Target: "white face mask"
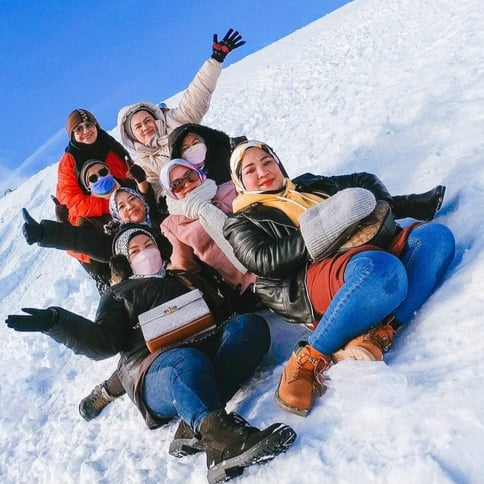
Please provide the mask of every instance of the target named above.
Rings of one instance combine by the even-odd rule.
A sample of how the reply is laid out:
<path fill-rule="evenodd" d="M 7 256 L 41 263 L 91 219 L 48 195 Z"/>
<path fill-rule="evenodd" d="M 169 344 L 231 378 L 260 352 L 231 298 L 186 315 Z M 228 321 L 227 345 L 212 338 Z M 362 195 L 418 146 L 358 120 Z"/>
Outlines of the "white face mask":
<path fill-rule="evenodd" d="M 201 142 L 191 146 L 182 153 L 182 158 L 188 161 L 193 164 L 197 168 L 203 168 L 207 151 L 207 146 Z"/>
<path fill-rule="evenodd" d="M 130 264 L 132 268 L 134 274 L 139 275 L 152 275 L 157 274 L 160 272 L 163 263 L 161 255 L 158 248 L 154 247 L 149 247 L 131 257 Z"/>

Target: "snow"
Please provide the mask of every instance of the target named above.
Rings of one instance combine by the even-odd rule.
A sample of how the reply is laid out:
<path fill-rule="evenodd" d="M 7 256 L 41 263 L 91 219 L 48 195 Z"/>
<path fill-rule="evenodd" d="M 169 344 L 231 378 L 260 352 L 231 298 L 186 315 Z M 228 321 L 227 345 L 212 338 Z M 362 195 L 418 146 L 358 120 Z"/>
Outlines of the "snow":
<path fill-rule="evenodd" d="M 377 174 L 394 194 L 423 192 L 440 183 L 447 186 L 446 198 L 437 220 L 449 226 L 456 236 L 458 253 L 443 283 L 397 339 L 383 362 L 342 362 L 328 370 L 328 390 L 306 419 L 281 411 L 272 399 L 283 365 L 296 341 L 307 333 L 303 327 L 290 325 L 267 313 L 273 332 L 272 348 L 253 380 L 239 391 L 228 405 L 259 427 L 279 420 L 292 425 L 299 435 L 290 451 L 265 465 L 249 467 L 235 482 L 321 483 L 483 483 L 480 457 L 484 444 L 484 395 L 482 389 L 484 342 L 483 315 L 484 233 L 482 228 L 484 127 L 484 3 L 480 0 L 357 0 L 224 70 L 204 123 L 234 136 L 243 134 L 270 143 L 292 176 L 307 171 L 334 175 L 364 170 Z M 93 386 L 110 376 L 117 359 L 95 362 L 75 354 L 42 334 L 18 333 L 1 324 L 0 337 L 3 343 L 0 371 L 0 481 L 4 483 L 206 483 L 204 454 L 178 460 L 166 454 L 178 422 L 151 432 L 126 396 L 116 401 L 89 424 L 78 415 L 77 405 Z M 96 288 L 78 263 L 63 252 L 26 245 L 21 232 L 21 208 L 25 206 L 36 219 L 55 217 L 50 195 L 55 192 L 56 164 L 44 169 L 0 201 L 0 279 L 1 319 L 23 307 L 58 305 L 93 318 L 98 300 Z M 171 105 L 179 95 L 166 101 Z"/>

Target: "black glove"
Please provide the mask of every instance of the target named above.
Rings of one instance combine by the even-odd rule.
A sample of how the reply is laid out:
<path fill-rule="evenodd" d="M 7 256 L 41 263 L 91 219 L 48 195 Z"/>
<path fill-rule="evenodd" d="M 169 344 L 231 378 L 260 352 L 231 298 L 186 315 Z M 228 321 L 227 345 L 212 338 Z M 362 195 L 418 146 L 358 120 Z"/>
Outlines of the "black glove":
<path fill-rule="evenodd" d="M 137 183 L 141 183 L 145 181 L 146 181 L 146 174 L 144 169 L 140 166 L 136 164 L 132 164 L 128 170 L 128 177 L 131 178 L 135 179 Z"/>
<path fill-rule="evenodd" d="M 213 34 L 213 52 L 211 57 L 219 62 L 223 62 L 228 53 L 237 48 L 245 44 L 246 42 L 242 40 L 242 36 L 240 35 L 238 31 L 234 31 L 233 29 L 229 29 L 222 40 L 219 43 L 217 34 Z"/>
<path fill-rule="evenodd" d="M 44 230 L 43 226 L 33 219 L 28 212 L 27 209 L 23 208 L 22 213 L 25 222 L 22 227 L 22 231 L 25 238 L 28 244 L 31 245 L 42 240 L 44 234 Z"/>
<path fill-rule="evenodd" d="M 52 308 L 45 309 L 25 308 L 21 310 L 30 315 L 9 315 L 5 321 L 8 327 L 18 331 L 26 332 L 29 331 L 45 331 L 50 329 L 58 319 L 58 312 Z"/>
<path fill-rule="evenodd" d="M 60 204 L 59 200 L 55 197 L 56 196 L 51 195 L 51 198 L 55 204 L 55 213 L 57 222 L 63 223 L 68 221 L 68 217 L 69 213 L 67 205 L 63 204 Z"/>

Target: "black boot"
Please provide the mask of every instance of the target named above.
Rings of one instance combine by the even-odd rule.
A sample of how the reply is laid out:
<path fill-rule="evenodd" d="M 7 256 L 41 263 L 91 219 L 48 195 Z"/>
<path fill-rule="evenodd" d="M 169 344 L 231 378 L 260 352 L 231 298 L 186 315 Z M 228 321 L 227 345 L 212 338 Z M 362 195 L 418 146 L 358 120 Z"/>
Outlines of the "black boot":
<path fill-rule="evenodd" d="M 175 457 L 180 458 L 188 455 L 192 455 L 204 450 L 205 450 L 205 446 L 201 439 L 201 435 L 193 431 L 191 427 L 183 420 L 181 420 L 175 433 L 173 440 L 170 444 L 169 449 L 169 454 Z"/>
<path fill-rule="evenodd" d="M 274 424 L 263 430 L 259 430 L 247 424 L 243 424 L 231 415 L 227 415 L 224 410 L 219 410 L 208 415 L 200 425 L 200 433 L 206 448 L 208 473 L 207 475 L 209 483 L 213 484 L 227 480 L 242 474 L 243 468 L 258 463 L 268 461 L 291 446 L 296 437 L 295 431 L 290 427 L 281 423 Z"/>
<path fill-rule="evenodd" d="M 402 196 L 396 196 L 392 197 L 392 204 L 393 213 L 396 219 L 411 217 L 418 220 L 432 220 L 437 212 L 441 207 L 445 192 L 446 187 L 442 185 L 439 185 L 429 191 L 421 194 L 414 194 Z"/>
<path fill-rule="evenodd" d="M 192 455 L 205 450 L 205 446 L 200 433 L 194 432 L 190 426 L 182 419 L 175 433 L 173 440 L 170 444 L 169 450 L 169 454 L 178 458 L 184 457 L 188 455 Z M 230 415 L 242 425 L 249 425 L 247 421 L 241 416 L 233 411 Z"/>

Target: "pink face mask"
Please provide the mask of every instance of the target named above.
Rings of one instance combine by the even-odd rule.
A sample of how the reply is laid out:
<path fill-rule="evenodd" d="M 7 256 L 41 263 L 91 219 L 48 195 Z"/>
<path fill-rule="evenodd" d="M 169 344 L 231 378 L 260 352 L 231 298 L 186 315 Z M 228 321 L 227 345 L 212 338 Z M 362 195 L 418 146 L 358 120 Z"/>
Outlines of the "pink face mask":
<path fill-rule="evenodd" d="M 134 274 L 139 275 L 151 275 L 158 274 L 162 267 L 163 263 L 161 255 L 158 248 L 154 247 L 149 247 L 131 257 L 130 262 L 132 269 Z"/>
<path fill-rule="evenodd" d="M 205 161 L 207 150 L 207 146 L 203 143 L 198 143 L 193 145 L 184 151 L 182 155 L 182 158 L 188 161 L 192 164 L 197 168 L 203 168 Z"/>

